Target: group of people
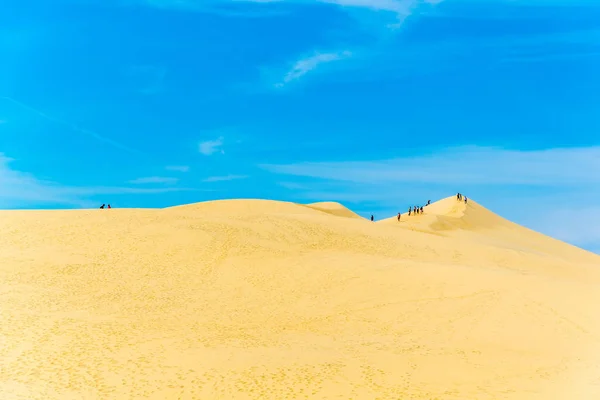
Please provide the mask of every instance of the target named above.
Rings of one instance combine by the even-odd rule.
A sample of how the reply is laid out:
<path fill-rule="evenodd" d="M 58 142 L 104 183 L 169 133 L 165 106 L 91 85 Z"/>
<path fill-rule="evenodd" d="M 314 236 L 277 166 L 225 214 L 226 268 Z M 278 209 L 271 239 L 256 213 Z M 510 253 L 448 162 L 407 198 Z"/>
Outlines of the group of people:
<path fill-rule="evenodd" d="M 100 209 L 104 209 L 105 207 L 109 209 L 111 209 L 111 205 L 109 203 L 107 207 L 106 206 L 106 204 L 102 204 L 100 207 Z"/>
<path fill-rule="evenodd" d="M 423 214 L 424 212 L 424 207 L 422 206 L 414 206 L 408 208 L 408 216 L 419 214 Z M 425 206 L 427 206 L 431 204 L 431 200 L 428 200 Z M 400 221 L 401 215 L 401 213 L 398 213 L 398 221 Z"/>
<path fill-rule="evenodd" d="M 424 206 L 413 206 L 408 208 L 408 216 L 419 214 L 423 214 L 424 212 Z M 398 221 L 402 220 L 401 219 L 401 213 L 398 213 L 397 218 Z M 431 200 L 428 200 L 425 206 L 425 207 L 431 204 Z"/>
<path fill-rule="evenodd" d="M 424 207 L 422 206 L 414 206 L 408 208 L 408 216 L 420 214 L 424 214 Z M 463 201 L 464 199 L 464 203 L 467 204 L 467 197 L 460 193 L 457 193 L 457 201 Z M 402 220 L 401 219 L 401 213 L 398 213 L 397 218 L 398 221 Z M 428 200 L 425 206 L 427 206 L 431 204 L 431 200 Z M 371 221 L 374 221 L 374 217 L 375 216 L 371 215 Z M 110 204 L 109 207 L 110 209 Z"/>

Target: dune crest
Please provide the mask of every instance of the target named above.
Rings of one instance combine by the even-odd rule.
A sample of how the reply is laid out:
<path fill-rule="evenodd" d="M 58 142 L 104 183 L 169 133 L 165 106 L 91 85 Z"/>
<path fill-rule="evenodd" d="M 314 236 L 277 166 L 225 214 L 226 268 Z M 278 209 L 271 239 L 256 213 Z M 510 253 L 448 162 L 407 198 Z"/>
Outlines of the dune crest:
<path fill-rule="evenodd" d="M 467 205 L 449 197 L 426 207 L 424 214 L 372 223 L 337 203 L 299 204 L 265 200 L 227 200 L 198 203 L 164 209 L 36 211 L 0 211 L 0 398 L 47 399 L 105 398 L 184 399 L 436 399 L 453 400 L 478 399 L 600 399 L 600 318 L 595 307 L 600 301 L 600 257 L 514 224 L 470 200 Z"/>
<path fill-rule="evenodd" d="M 377 223 L 439 235 L 463 239 L 508 249 L 533 252 L 550 256 L 565 258 L 573 261 L 594 262 L 598 259 L 598 255 L 589 252 L 519 225 L 496 214 L 471 199 L 466 203 L 457 200 L 455 196 L 451 196 L 424 207 L 424 213 L 410 216 L 406 213 L 402 214 L 401 223 L 397 222 L 397 215 L 377 222 Z"/>
<path fill-rule="evenodd" d="M 318 202 L 316 203 L 308 204 L 307 207 L 317 210 L 325 212 L 329 214 L 342 217 L 351 218 L 362 219 L 362 217 L 352 211 L 341 204 L 336 202 Z"/>

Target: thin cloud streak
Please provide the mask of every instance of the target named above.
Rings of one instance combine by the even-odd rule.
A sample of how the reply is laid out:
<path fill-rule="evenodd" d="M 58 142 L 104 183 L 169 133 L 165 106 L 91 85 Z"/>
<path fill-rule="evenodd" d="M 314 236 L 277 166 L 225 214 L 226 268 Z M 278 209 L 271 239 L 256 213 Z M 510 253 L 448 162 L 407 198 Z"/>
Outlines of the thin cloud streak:
<path fill-rule="evenodd" d="M 96 139 L 96 140 L 107 144 L 115 148 L 135 154 L 142 154 L 137 150 L 133 149 L 118 142 L 87 129 L 81 128 L 69 122 L 56 118 L 24 103 L 10 97 L 2 96 L 0 100 L 4 100 L 12 103 L 51 122 L 65 126 L 77 133 Z"/>
<path fill-rule="evenodd" d="M 418 4 L 437 4 L 444 0 L 234 0 L 234 2 L 241 3 L 250 3 L 266 5 L 276 3 L 307 4 L 334 4 L 342 7 L 357 8 L 363 8 L 378 11 L 386 11 L 405 15 L 410 13 Z M 170 8 L 175 9 L 193 11 L 202 11 L 211 10 L 210 6 L 220 4 L 229 4 L 233 2 L 229 0 L 131 0 L 123 2 L 128 5 L 139 4 L 150 7 L 168 9 Z"/>
<path fill-rule="evenodd" d="M 169 177 L 165 177 L 154 176 L 150 177 L 144 177 L 135 179 L 128 182 L 128 183 L 133 184 L 174 184 L 178 182 L 180 180 L 177 178 Z"/>
<path fill-rule="evenodd" d="M 429 155 L 376 161 L 316 162 L 277 165 L 267 164 L 259 165 L 264 169 L 276 174 L 309 177 L 327 180 L 369 183 L 386 183 L 403 182 L 449 184 L 520 185 L 570 186 L 579 184 L 600 183 L 600 147 L 555 149 L 527 151 L 519 151 L 480 147 L 460 147 Z"/>
<path fill-rule="evenodd" d="M 248 176 L 246 175 L 228 175 L 224 176 L 215 176 L 204 179 L 201 181 L 206 183 L 213 182 L 219 182 L 235 180 L 244 179 L 248 178 Z"/>
<path fill-rule="evenodd" d="M 296 61 L 292 67 L 284 76 L 281 82 L 275 84 L 275 88 L 281 88 L 291 82 L 299 79 L 310 72 L 316 69 L 322 64 L 329 63 L 351 57 L 352 53 L 349 51 L 341 51 L 343 52 L 325 53 L 319 53 Z"/>
<path fill-rule="evenodd" d="M 166 170 L 176 172 L 180 172 L 184 173 L 189 171 L 191 167 L 187 166 L 183 166 L 171 165 L 173 166 L 169 166 L 165 167 Z"/>

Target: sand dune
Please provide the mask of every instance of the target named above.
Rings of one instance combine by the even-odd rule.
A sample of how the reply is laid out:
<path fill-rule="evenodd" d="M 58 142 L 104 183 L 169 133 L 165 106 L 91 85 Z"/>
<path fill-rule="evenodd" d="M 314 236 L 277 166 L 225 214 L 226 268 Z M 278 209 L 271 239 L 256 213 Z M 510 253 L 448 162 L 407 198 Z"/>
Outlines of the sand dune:
<path fill-rule="evenodd" d="M 335 202 L 320 202 L 314 203 L 307 205 L 307 207 L 311 208 L 328 213 L 332 215 L 349 218 L 356 218 L 361 219 L 362 217 L 347 208 L 339 203 Z"/>
<path fill-rule="evenodd" d="M 450 197 L 426 207 L 425 214 L 370 223 L 337 203 L 298 204 L 261 200 L 215 201 L 162 209 L 0 211 L 0 399 L 434 399 L 600 399 L 600 315 L 596 309 L 600 301 L 600 257 L 519 226 L 470 201 L 468 206 Z"/>

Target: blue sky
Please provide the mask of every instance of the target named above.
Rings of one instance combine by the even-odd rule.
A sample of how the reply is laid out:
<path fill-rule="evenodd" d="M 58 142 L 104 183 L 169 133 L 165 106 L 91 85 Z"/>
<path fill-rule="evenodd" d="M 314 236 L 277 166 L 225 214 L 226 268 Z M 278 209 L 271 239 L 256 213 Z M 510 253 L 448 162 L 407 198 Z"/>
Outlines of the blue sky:
<path fill-rule="evenodd" d="M 269 198 L 302 202 L 338 200 L 361 214 L 384 218 L 413 205 L 461 192 L 511 220 L 600 253 L 600 4 L 595 0 L 328 0 L 263 1 L 189 0 L 0 0 L 0 185 L 0 208 L 82 208 L 109 202 L 118 207 L 158 207 L 223 198 Z"/>

